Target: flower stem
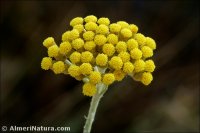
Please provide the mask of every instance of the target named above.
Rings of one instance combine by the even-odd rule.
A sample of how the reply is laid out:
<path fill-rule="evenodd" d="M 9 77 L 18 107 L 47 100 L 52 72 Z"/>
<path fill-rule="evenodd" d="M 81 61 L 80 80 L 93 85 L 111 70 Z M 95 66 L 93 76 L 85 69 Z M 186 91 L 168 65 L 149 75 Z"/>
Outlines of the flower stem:
<path fill-rule="evenodd" d="M 107 89 L 107 86 L 101 83 L 101 85 L 100 83 L 97 87 L 98 92 L 93 96 L 90 104 L 90 107 L 88 115 L 86 119 L 86 123 L 85 124 L 83 133 L 90 133 L 91 129 L 95 116 L 97 108 L 101 98 L 102 98 Z"/>

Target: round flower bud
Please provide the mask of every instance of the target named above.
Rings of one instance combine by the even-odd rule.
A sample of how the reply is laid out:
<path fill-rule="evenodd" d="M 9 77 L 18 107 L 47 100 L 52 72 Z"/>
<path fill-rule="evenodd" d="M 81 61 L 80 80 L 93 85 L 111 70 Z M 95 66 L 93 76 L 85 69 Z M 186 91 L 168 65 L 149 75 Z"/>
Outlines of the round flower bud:
<path fill-rule="evenodd" d="M 134 69 L 134 65 L 130 62 L 126 62 L 125 64 L 124 62 L 123 71 L 126 73 L 132 73 Z"/>
<path fill-rule="evenodd" d="M 83 36 L 84 40 L 89 41 L 94 39 L 94 37 L 95 33 L 91 31 L 85 31 L 87 32 L 83 33 Z"/>
<path fill-rule="evenodd" d="M 84 18 L 84 19 L 86 23 L 91 22 L 97 22 L 97 17 L 93 15 L 90 15 Z"/>
<path fill-rule="evenodd" d="M 132 24 L 131 25 L 130 23 L 129 28 L 132 32 L 133 34 L 134 32 L 134 34 L 138 32 L 138 27 L 136 25 Z"/>
<path fill-rule="evenodd" d="M 130 51 L 135 48 L 138 48 L 138 42 L 134 39 L 129 39 L 127 42 L 127 46 L 129 51 Z"/>
<path fill-rule="evenodd" d="M 60 47 L 59 52 L 64 55 L 65 55 L 71 51 L 72 47 L 70 43 L 68 42 L 62 42 L 60 45 Z"/>
<path fill-rule="evenodd" d="M 96 71 L 93 71 L 90 75 L 89 77 L 90 81 L 92 84 L 96 84 L 101 82 L 101 73 Z"/>
<path fill-rule="evenodd" d="M 121 41 L 119 41 L 116 46 L 116 50 L 118 53 L 122 52 L 126 52 L 127 48 L 127 46 L 125 42 Z"/>
<path fill-rule="evenodd" d="M 123 64 L 122 59 L 120 57 L 114 56 L 113 56 L 109 62 L 110 67 L 116 70 L 120 70 L 122 68 Z"/>
<path fill-rule="evenodd" d="M 69 36 L 69 40 L 73 40 L 79 37 L 79 31 L 77 29 L 73 29 L 72 31 L 71 29 Z"/>
<path fill-rule="evenodd" d="M 135 66 L 134 71 L 136 72 L 140 72 L 144 70 L 145 66 L 145 62 L 143 60 L 139 59 L 140 60 L 136 60 L 134 64 L 134 68 Z"/>
<path fill-rule="evenodd" d="M 44 45 L 47 49 L 48 48 L 53 45 L 55 45 L 55 42 L 53 37 L 50 37 L 46 38 L 43 42 L 43 47 Z"/>
<path fill-rule="evenodd" d="M 77 24 L 79 25 L 76 25 L 72 28 L 78 30 L 79 34 L 83 32 L 84 30 L 84 26 L 81 24 Z"/>
<path fill-rule="evenodd" d="M 127 28 L 123 28 L 121 31 L 121 35 L 125 38 L 129 38 L 133 35 L 132 34 L 131 30 Z"/>
<path fill-rule="evenodd" d="M 118 54 L 118 58 L 119 57 L 122 59 L 123 63 L 130 61 L 130 54 L 127 52 L 121 52 Z"/>
<path fill-rule="evenodd" d="M 65 41 L 69 41 L 70 39 L 70 31 L 67 31 L 63 33 L 62 36 L 62 41 L 64 42 Z"/>
<path fill-rule="evenodd" d="M 110 24 L 110 20 L 108 18 L 102 17 L 103 18 L 99 18 L 97 22 L 99 25 L 102 24 L 109 26 L 108 25 Z"/>
<path fill-rule="evenodd" d="M 129 24 L 127 22 L 123 21 L 118 21 L 117 24 L 118 24 L 122 27 L 120 28 L 128 28 Z"/>
<path fill-rule="evenodd" d="M 78 52 L 77 51 L 73 52 L 70 56 L 70 61 L 75 64 L 80 62 L 81 58 L 81 54 Z"/>
<path fill-rule="evenodd" d="M 108 59 L 107 55 L 103 54 L 98 54 L 96 58 L 96 63 L 97 65 L 102 67 L 107 65 Z"/>
<path fill-rule="evenodd" d="M 85 29 L 88 31 L 95 31 L 97 27 L 97 24 L 93 22 L 89 22 L 85 24 Z"/>
<path fill-rule="evenodd" d="M 59 74 L 65 71 L 65 67 L 64 62 L 60 61 L 54 63 L 52 68 L 55 74 Z"/>
<path fill-rule="evenodd" d="M 48 57 L 44 57 L 41 62 L 41 68 L 45 70 L 49 70 L 51 68 L 52 64 L 52 58 Z"/>
<path fill-rule="evenodd" d="M 56 45 L 52 45 L 54 46 L 50 46 L 48 49 L 48 56 L 51 57 L 57 57 L 59 53 L 59 47 Z"/>
<path fill-rule="evenodd" d="M 149 85 L 153 79 L 153 78 L 152 74 L 148 72 L 144 72 L 142 75 L 141 82 L 145 85 Z"/>
<path fill-rule="evenodd" d="M 112 44 L 108 43 L 104 44 L 102 49 L 103 53 L 109 56 L 112 56 L 115 52 L 115 48 Z"/>
<path fill-rule="evenodd" d="M 89 63 L 83 63 L 80 67 L 80 72 L 84 75 L 89 75 L 92 71 L 93 69 L 91 64 Z"/>
<path fill-rule="evenodd" d="M 126 74 L 127 73 L 125 73 L 121 70 L 115 70 L 113 73 L 115 77 L 115 80 L 120 81 L 122 81 Z"/>
<path fill-rule="evenodd" d="M 107 26 L 103 24 L 102 24 L 98 26 L 96 30 L 96 33 L 103 34 L 103 35 L 108 34 L 109 30 L 108 26 Z"/>
<path fill-rule="evenodd" d="M 74 77 L 80 76 L 81 72 L 80 74 L 80 67 L 76 65 L 70 65 L 70 67 L 68 69 L 69 76 L 70 74 L 73 78 Z"/>
<path fill-rule="evenodd" d="M 110 32 L 115 33 L 119 33 L 121 29 L 121 25 L 114 23 L 112 24 L 110 24 L 109 29 L 110 27 Z"/>
<path fill-rule="evenodd" d="M 115 77 L 113 73 L 108 73 L 104 75 L 103 78 L 102 82 L 107 85 L 108 85 L 112 84 L 115 80 Z"/>
<path fill-rule="evenodd" d="M 70 26 L 74 26 L 79 24 L 83 24 L 83 18 L 81 17 L 77 17 L 73 19 L 70 21 Z"/>
<path fill-rule="evenodd" d="M 84 46 L 85 50 L 86 50 L 90 51 L 96 47 L 96 43 L 95 45 L 94 41 L 89 41 L 85 42 Z"/>
<path fill-rule="evenodd" d="M 137 49 L 139 48 L 135 48 L 131 50 L 130 55 L 131 53 L 131 58 L 134 59 L 140 59 L 142 57 L 142 53 L 141 50 Z"/>
<path fill-rule="evenodd" d="M 150 37 L 146 37 L 146 45 L 152 49 L 154 49 L 152 50 L 156 49 L 156 45 L 155 41 L 151 38 Z"/>
<path fill-rule="evenodd" d="M 145 62 L 145 71 L 149 72 L 153 72 L 155 69 L 155 65 L 153 61 L 154 60 L 148 60 L 146 61 Z"/>
<path fill-rule="evenodd" d="M 78 38 L 72 41 L 72 47 L 76 50 L 80 49 L 84 46 L 84 42 L 83 39 L 79 38 Z"/>
<path fill-rule="evenodd" d="M 138 44 L 143 46 L 144 44 L 145 46 L 146 41 L 146 37 L 142 34 L 140 33 L 138 33 L 134 35 L 134 39 L 138 42 Z"/>
<path fill-rule="evenodd" d="M 112 44 L 117 44 L 118 42 L 118 36 L 114 34 L 109 34 L 107 37 L 107 41 Z"/>
<path fill-rule="evenodd" d="M 95 44 L 100 46 L 106 43 L 107 39 L 104 35 L 96 35 L 94 39 Z"/>
<path fill-rule="evenodd" d="M 97 90 L 95 85 L 90 83 L 86 83 L 83 85 L 83 89 L 82 93 L 86 96 L 92 97 L 93 96 L 96 94 Z"/>
<path fill-rule="evenodd" d="M 154 56 L 153 55 L 153 50 L 147 46 L 143 46 L 141 49 L 143 57 L 146 58 Z"/>
<path fill-rule="evenodd" d="M 87 63 L 91 62 L 93 58 L 93 54 L 91 52 L 87 51 L 83 52 L 82 51 L 81 58 L 81 62 L 83 63 Z"/>

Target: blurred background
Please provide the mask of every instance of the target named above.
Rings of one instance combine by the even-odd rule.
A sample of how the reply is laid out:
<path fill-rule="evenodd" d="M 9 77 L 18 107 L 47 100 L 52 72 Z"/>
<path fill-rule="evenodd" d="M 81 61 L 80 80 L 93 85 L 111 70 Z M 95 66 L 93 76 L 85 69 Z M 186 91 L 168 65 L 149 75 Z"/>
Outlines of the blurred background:
<path fill-rule="evenodd" d="M 103 2 L 101 1 L 60 1 L 56 2 L 50 1 L 20 1 L 16 2 L 3 0 L 1 3 L 1 17 L 0 21 L 1 39 L 1 83 L 0 100 L 1 110 L 0 117 L 1 125 L 10 125 L 27 126 L 31 125 L 46 126 L 71 126 L 71 132 L 82 132 L 83 127 L 85 120 L 84 116 L 87 115 L 91 98 L 83 96 L 81 92 L 83 83 L 76 80 L 69 76 L 63 75 L 56 75 L 51 71 L 43 71 L 40 66 L 41 59 L 47 55 L 47 50 L 42 45 L 43 40 L 49 36 L 53 36 L 58 44 L 61 42 L 61 34 L 72 27 L 68 26 L 71 19 L 78 16 L 84 17 L 91 14 L 101 17 L 109 17 L 112 23 L 121 20 L 136 24 L 139 28 L 140 32 L 155 39 L 157 43 L 157 49 L 153 58 L 157 67 L 154 73 L 154 79 L 151 85 L 147 87 L 140 83 L 133 81 L 130 77 L 126 77 L 122 82 L 117 82 L 112 85 L 104 96 L 99 105 L 95 121 L 93 125 L 92 132 L 146 132 L 199 132 L 199 61 L 198 57 L 199 47 L 199 8 L 198 3 L 191 0 L 185 1 L 138 1 L 132 1 L 116 0 Z"/>

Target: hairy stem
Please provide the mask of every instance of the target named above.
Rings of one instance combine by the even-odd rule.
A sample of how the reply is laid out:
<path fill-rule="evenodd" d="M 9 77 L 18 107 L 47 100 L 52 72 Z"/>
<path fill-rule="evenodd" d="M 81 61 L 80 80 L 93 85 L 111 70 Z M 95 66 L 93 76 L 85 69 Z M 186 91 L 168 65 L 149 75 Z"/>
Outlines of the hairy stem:
<path fill-rule="evenodd" d="M 90 105 L 90 107 L 88 115 L 86 119 L 86 122 L 84 128 L 83 133 L 90 133 L 91 129 L 95 116 L 97 108 L 101 98 L 102 98 L 107 89 L 107 86 L 101 83 L 98 85 L 97 86 L 97 90 L 98 90 L 97 92 L 92 98 Z"/>

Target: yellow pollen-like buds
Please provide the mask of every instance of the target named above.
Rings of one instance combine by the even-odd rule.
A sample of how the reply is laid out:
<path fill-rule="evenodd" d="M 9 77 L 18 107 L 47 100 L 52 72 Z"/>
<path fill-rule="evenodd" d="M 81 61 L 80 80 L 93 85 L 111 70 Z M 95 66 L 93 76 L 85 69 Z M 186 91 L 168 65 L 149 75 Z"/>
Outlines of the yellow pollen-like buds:
<path fill-rule="evenodd" d="M 49 57 L 44 57 L 42 60 L 41 64 L 41 68 L 45 70 L 49 70 L 51 68 L 52 64 L 52 59 Z"/>
<path fill-rule="evenodd" d="M 122 68 L 123 64 L 122 59 L 120 57 L 114 56 L 114 58 L 113 56 L 109 62 L 110 67 L 116 70 L 120 70 Z"/>
<path fill-rule="evenodd" d="M 96 94 L 97 90 L 95 85 L 90 83 L 86 83 L 83 85 L 83 89 L 82 93 L 86 96 L 90 96 L 91 97 Z"/>
<path fill-rule="evenodd" d="M 119 21 L 112 24 L 109 19 L 105 17 L 98 18 L 94 15 L 90 15 L 85 17 L 76 17 L 70 21 L 71 29 L 65 31 L 62 35 L 61 41 L 59 47 L 56 43 L 53 37 L 49 37 L 44 40 L 43 44 L 47 49 L 48 57 L 44 57 L 41 62 L 41 68 L 45 70 L 52 70 L 56 74 L 63 74 L 72 76 L 76 79 L 84 82 L 83 89 L 82 91 L 84 95 L 89 96 L 94 96 L 97 92 L 100 93 L 101 91 L 99 87 L 102 86 L 108 86 L 112 84 L 115 80 L 120 81 L 127 76 L 131 76 L 133 80 L 141 82 L 145 85 L 149 85 L 153 79 L 152 73 L 155 69 L 154 61 L 149 58 L 153 56 L 154 51 L 156 48 L 156 42 L 150 37 L 146 37 L 142 34 L 138 32 L 138 27 L 134 24 L 130 24 L 125 21 Z"/>
<path fill-rule="evenodd" d="M 115 81 L 115 77 L 113 73 L 108 73 L 103 76 L 103 80 L 102 80 L 104 84 L 109 85 L 111 84 Z"/>
<path fill-rule="evenodd" d="M 55 74 L 59 74 L 63 72 L 65 70 L 65 66 L 64 63 L 65 62 L 59 61 L 54 63 L 52 68 Z"/>

